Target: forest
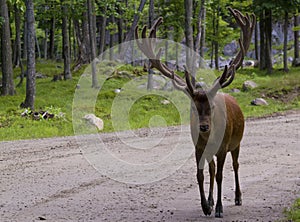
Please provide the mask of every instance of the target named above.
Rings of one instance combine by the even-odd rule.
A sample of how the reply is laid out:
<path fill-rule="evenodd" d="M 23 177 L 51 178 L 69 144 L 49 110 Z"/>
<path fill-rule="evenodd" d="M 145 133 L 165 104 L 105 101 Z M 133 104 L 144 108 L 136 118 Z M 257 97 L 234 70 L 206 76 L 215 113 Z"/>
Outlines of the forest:
<path fill-rule="evenodd" d="M 130 1 L 111 0 L 107 1 L 89 0 L 72 1 L 68 0 L 52 0 L 48 1 L 40 0 L 32 1 L 10 0 L 1 0 L 1 24 L 2 80 L 1 95 L 13 95 L 15 91 L 13 67 L 21 67 L 21 76 L 26 75 L 29 81 L 28 96 L 21 106 L 28 107 L 34 107 L 29 95 L 34 94 L 34 63 L 34 59 L 64 60 L 63 76 L 65 80 L 72 78 L 72 72 L 81 66 L 90 62 L 98 55 L 117 44 L 132 40 L 134 36 L 133 32 L 136 25 L 141 24 L 151 25 L 156 18 L 160 16 L 164 17 L 164 22 L 160 32 L 161 37 L 184 43 L 189 47 L 200 53 L 203 58 L 207 56 L 211 58 L 215 68 L 219 70 L 219 61 L 224 45 L 237 38 L 238 32 L 226 7 L 232 7 L 244 12 L 255 13 L 258 18 L 252 45 L 254 52 L 252 56 L 258 63 L 260 69 L 271 73 L 273 68 L 272 56 L 272 46 L 278 41 L 272 37 L 272 24 L 282 24 L 282 31 L 284 38 L 282 45 L 283 61 L 283 69 L 288 72 L 288 62 L 287 49 L 294 48 L 293 60 L 299 62 L 299 8 L 300 2 L 296 0 L 278 0 L 270 2 L 260 0 L 246 1 L 211 0 L 162 0 L 156 1 L 152 0 Z M 294 31 L 293 45 L 288 37 L 288 28 Z"/>
<path fill-rule="evenodd" d="M 250 47 L 246 56 L 252 67 L 252 71 L 245 69 L 244 73 L 263 73 L 274 77 L 279 76 L 284 77 L 283 73 L 292 72 L 289 76 L 290 82 L 296 80 L 298 71 L 292 67 L 299 67 L 299 17 L 300 0 L 287 0 L 265 1 L 260 0 L 246 1 L 211 0 L 144 0 L 136 1 L 108 0 L 104 1 L 96 0 L 25 0 L 1 0 L 1 82 L 0 87 L 3 104 L 9 104 L 8 108 L 3 107 L 0 128 L 5 128 L 12 125 L 14 121 L 9 119 L 22 109 L 36 110 L 54 106 L 58 109 L 64 109 L 62 105 L 53 104 L 47 96 L 49 91 L 48 87 L 58 87 L 52 83 L 58 80 L 65 80 L 63 84 L 75 87 L 79 76 L 87 65 L 101 54 L 103 60 L 116 60 L 116 54 L 123 56 L 127 53 L 125 48 L 120 47 L 123 43 L 134 40 L 134 30 L 137 25 L 150 27 L 158 17 L 163 17 L 164 21 L 158 31 L 158 37 L 180 43 L 198 53 L 212 69 L 219 70 L 224 69 L 224 61 L 228 62 L 235 54 L 238 49 L 239 28 L 230 14 L 228 7 L 236 8 L 242 12 L 256 15 L 256 24 Z M 142 67 L 136 68 L 129 64 L 128 68 L 130 72 L 137 73 L 143 72 Z M 110 122 L 110 116 L 107 112 L 95 110 Z M 98 88 L 97 78 L 92 77 L 92 87 Z M 226 47 L 230 46 L 231 54 L 226 53 Z M 288 85 L 293 90 L 294 94 L 298 92 L 296 88 Z M 52 79 L 40 80 L 43 75 Z M 183 66 L 176 61 L 175 67 Z M 118 53 L 110 49 L 117 47 Z M 57 90 L 55 95 L 60 95 L 61 91 Z M 41 84 L 37 81 L 48 81 Z M 236 84 L 240 81 L 238 76 Z M 67 97 L 67 93 L 61 95 Z"/>

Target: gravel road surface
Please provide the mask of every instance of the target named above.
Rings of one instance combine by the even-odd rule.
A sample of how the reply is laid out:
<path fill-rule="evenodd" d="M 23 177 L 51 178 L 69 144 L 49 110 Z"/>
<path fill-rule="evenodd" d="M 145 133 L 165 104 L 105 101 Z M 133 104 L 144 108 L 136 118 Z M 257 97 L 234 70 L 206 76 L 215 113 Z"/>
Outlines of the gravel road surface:
<path fill-rule="evenodd" d="M 101 140 L 117 158 L 129 162 L 134 159 L 135 169 L 141 169 L 127 174 L 116 164 L 114 169 L 100 169 L 107 159 L 102 158 L 103 164 L 95 167 L 87 156 L 90 151 L 83 148 L 98 141 L 92 136 L 55 138 L 7 142 L 0 142 L 0 222 L 15 221 L 21 222 L 46 220 L 52 221 L 166 221 L 274 221 L 282 218 L 284 208 L 290 206 L 300 193 L 300 112 L 294 112 L 284 115 L 259 119 L 247 120 L 245 133 L 241 148 L 240 159 L 240 178 L 243 202 L 242 206 L 234 206 L 234 182 L 230 155 L 228 155 L 224 169 L 223 194 L 224 218 L 216 220 L 213 216 L 204 216 L 200 206 L 199 193 L 195 175 L 196 169 L 191 139 L 188 126 L 155 129 L 151 132 L 146 129 L 118 135 L 105 133 L 100 135 Z M 175 142 L 184 147 L 183 158 L 174 157 L 159 167 L 164 174 L 159 174 L 155 168 L 139 168 L 143 163 L 151 165 L 163 156 L 167 156 Z M 130 144 L 142 144 L 148 141 L 149 132 L 154 137 L 159 134 L 164 136 L 155 147 L 144 149 L 129 148 L 125 145 L 130 140 Z M 208 173 L 206 168 L 206 187 L 208 180 Z M 106 165 L 115 165 L 111 162 Z"/>

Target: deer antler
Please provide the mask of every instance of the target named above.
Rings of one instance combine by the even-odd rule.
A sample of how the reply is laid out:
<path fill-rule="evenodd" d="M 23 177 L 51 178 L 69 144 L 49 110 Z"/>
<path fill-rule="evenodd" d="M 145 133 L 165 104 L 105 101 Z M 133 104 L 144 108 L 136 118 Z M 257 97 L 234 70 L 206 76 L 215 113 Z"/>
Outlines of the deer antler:
<path fill-rule="evenodd" d="M 188 92 L 192 97 L 196 90 L 191 82 L 191 78 L 193 78 L 185 66 L 185 82 L 182 78 L 160 61 L 160 58 L 162 51 L 161 47 L 156 54 L 153 46 L 155 42 L 157 27 L 163 22 L 163 18 L 161 17 L 156 20 L 156 21 L 150 30 L 148 39 L 146 36 L 147 27 L 145 25 L 142 30 L 142 38 L 139 38 L 138 31 L 138 26 L 136 27 L 135 32 L 136 40 L 137 44 L 140 49 L 149 59 L 153 67 L 159 70 L 162 74 L 168 78 L 172 79 L 175 87 L 181 90 Z M 242 64 L 245 54 L 249 47 L 251 40 L 252 35 L 254 28 L 256 19 L 254 14 L 251 15 L 247 14 L 245 16 L 239 11 L 235 9 L 229 8 L 229 10 L 235 19 L 237 23 L 240 27 L 242 31 L 241 39 L 239 39 L 240 50 L 237 55 L 230 64 L 230 66 L 225 66 L 225 68 L 222 75 L 216 79 L 214 83 L 207 93 L 214 95 L 220 88 L 224 88 L 230 84 L 234 80 L 235 72 Z"/>
<path fill-rule="evenodd" d="M 192 87 L 190 74 L 187 71 L 185 72 L 186 82 L 178 75 L 172 70 L 159 60 L 162 52 L 162 48 L 159 48 L 157 53 L 155 53 L 155 47 L 153 47 L 156 36 L 157 27 L 163 22 L 163 18 L 159 17 L 155 22 L 151 28 L 149 32 L 149 37 L 146 36 L 147 26 L 144 26 L 142 30 L 142 38 L 139 38 L 138 29 L 138 25 L 135 29 L 135 31 L 136 41 L 139 48 L 146 56 L 150 61 L 152 66 L 153 67 L 159 70 L 162 74 L 168 78 L 172 79 L 175 87 L 181 90 L 186 91 L 192 96 L 194 92 L 194 88 Z"/>
<path fill-rule="evenodd" d="M 210 89 L 209 91 L 213 96 L 218 90 L 218 89 L 227 87 L 233 80 L 235 75 L 235 71 L 241 66 L 244 59 L 245 54 L 247 51 L 250 45 L 252 34 L 255 26 L 256 20 L 256 18 L 254 14 L 250 16 L 248 13 L 244 16 L 241 12 L 235 9 L 229 8 L 228 8 L 231 13 L 240 27 L 242 32 L 241 38 L 239 40 L 240 50 L 235 58 L 230 62 L 230 66 L 228 68 L 227 64 L 225 67 L 222 75 L 216 79 L 213 85 Z"/>

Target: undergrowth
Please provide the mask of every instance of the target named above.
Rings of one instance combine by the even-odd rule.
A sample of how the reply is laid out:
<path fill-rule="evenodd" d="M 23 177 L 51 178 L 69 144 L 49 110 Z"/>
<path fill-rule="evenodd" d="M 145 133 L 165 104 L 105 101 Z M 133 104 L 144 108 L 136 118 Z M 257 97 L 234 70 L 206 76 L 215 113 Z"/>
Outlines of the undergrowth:
<path fill-rule="evenodd" d="M 84 68 L 73 74 L 73 79 L 65 81 L 52 81 L 53 76 L 62 73 L 62 65 L 60 64 L 47 61 L 37 62 L 37 72 L 46 77 L 36 80 L 36 94 L 35 111 L 47 111 L 51 107 L 50 112 L 59 112 L 63 114 L 63 118 L 56 118 L 35 120 L 30 117 L 23 118 L 21 114 L 26 110 L 19 108 L 20 104 L 25 98 L 25 80 L 22 86 L 16 89 L 16 96 L 0 96 L 0 141 L 74 135 L 72 120 L 72 107 L 73 99 L 76 88 L 81 88 L 77 85 L 82 74 L 86 73 Z M 246 118 L 263 116 L 278 112 L 283 112 L 288 110 L 300 108 L 299 98 L 300 74 L 300 68 L 292 68 L 289 73 L 284 73 L 275 69 L 273 74 L 267 75 L 263 72 L 252 68 L 246 68 L 237 72 L 235 79 L 231 85 L 223 90 L 225 93 L 229 93 L 235 97 L 240 105 Z M 190 103 L 188 99 L 184 98 L 179 106 L 185 107 L 183 113 L 178 112 L 178 104 L 174 104 L 168 96 L 164 96 L 164 92 L 158 92 L 153 89 L 153 93 L 146 93 L 136 100 L 136 94 L 138 91 L 126 91 L 128 102 L 133 102 L 128 112 L 128 124 L 131 129 L 153 126 L 167 126 L 189 123 L 189 107 Z M 129 82 L 135 78 L 147 75 L 147 73 L 142 71 L 142 67 L 120 66 L 111 62 L 106 64 L 110 71 L 102 67 L 101 72 L 106 74 L 109 77 L 102 86 L 99 92 L 94 110 L 96 116 L 100 117 L 104 122 L 104 132 L 113 132 L 115 128 L 112 123 L 112 116 L 111 109 L 116 97 L 123 93 L 122 88 Z M 257 88 L 246 92 L 242 91 L 242 85 L 245 80 L 252 80 L 259 84 Z M 262 97 L 270 104 L 267 106 L 254 106 L 250 104 L 252 100 L 258 97 Z M 15 84 L 20 80 L 17 78 L 19 70 L 15 69 Z M 240 93 L 231 93 L 232 88 L 241 89 Z M 121 89 L 121 94 L 116 94 L 115 89 Z M 179 94 L 174 92 L 174 98 Z M 123 107 L 119 107 L 121 113 Z M 140 89 L 141 92 L 146 89 Z"/>
<path fill-rule="evenodd" d="M 285 221 L 296 222 L 300 222 L 300 198 L 298 198 L 290 208 L 284 210 L 284 213 L 286 217 Z"/>

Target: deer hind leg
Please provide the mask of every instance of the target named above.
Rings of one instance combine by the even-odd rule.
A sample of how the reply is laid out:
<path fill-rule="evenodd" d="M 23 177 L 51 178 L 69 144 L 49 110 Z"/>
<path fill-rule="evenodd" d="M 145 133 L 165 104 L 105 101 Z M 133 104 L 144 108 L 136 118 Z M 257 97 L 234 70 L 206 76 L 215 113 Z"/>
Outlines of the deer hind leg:
<path fill-rule="evenodd" d="M 239 156 L 240 144 L 235 150 L 231 151 L 233 166 L 235 178 L 235 186 L 236 184 L 235 193 L 235 205 L 242 205 L 241 193 L 240 189 L 239 180 L 238 171 L 239 167 L 238 158 Z"/>
<path fill-rule="evenodd" d="M 215 171 L 215 162 L 213 158 L 209 164 L 209 167 L 210 181 L 209 194 L 208 198 L 208 202 L 209 206 L 213 207 L 214 205 L 213 193 L 214 187 Z"/>

